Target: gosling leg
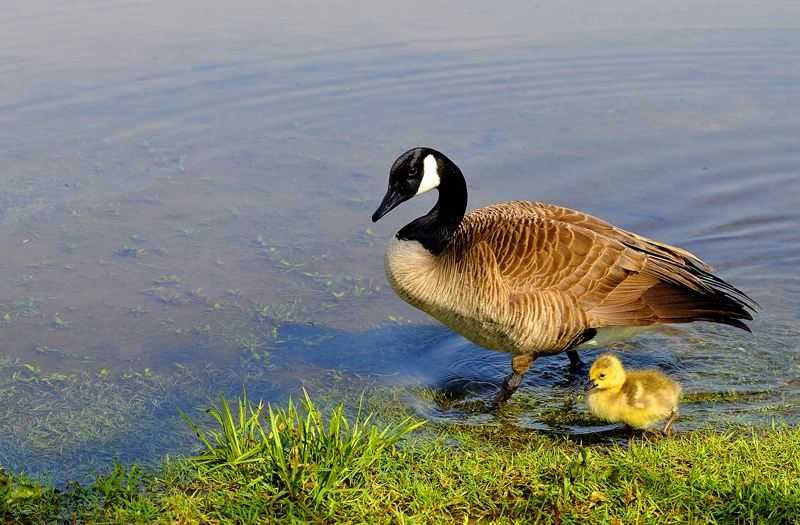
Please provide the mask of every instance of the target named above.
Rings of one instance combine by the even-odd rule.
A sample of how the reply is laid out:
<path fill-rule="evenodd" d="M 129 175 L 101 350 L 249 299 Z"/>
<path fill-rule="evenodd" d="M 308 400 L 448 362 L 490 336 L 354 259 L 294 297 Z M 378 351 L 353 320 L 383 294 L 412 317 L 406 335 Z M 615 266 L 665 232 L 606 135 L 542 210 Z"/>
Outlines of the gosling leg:
<path fill-rule="evenodd" d="M 570 362 L 570 371 L 578 371 L 584 364 L 576 350 L 573 349 L 566 352 Z"/>
<path fill-rule="evenodd" d="M 516 355 L 512 357 L 512 373 L 504 379 L 501 389 L 497 394 L 493 402 L 493 407 L 497 408 L 510 398 L 522 382 L 524 375 L 529 369 L 535 358 L 530 355 L 525 354 L 521 355 Z"/>
<path fill-rule="evenodd" d="M 663 430 L 663 433 L 668 436 L 672 434 L 672 424 L 677 418 L 679 414 L 677 408 L 673 409 L 668 420 L 667 421 Z"/>

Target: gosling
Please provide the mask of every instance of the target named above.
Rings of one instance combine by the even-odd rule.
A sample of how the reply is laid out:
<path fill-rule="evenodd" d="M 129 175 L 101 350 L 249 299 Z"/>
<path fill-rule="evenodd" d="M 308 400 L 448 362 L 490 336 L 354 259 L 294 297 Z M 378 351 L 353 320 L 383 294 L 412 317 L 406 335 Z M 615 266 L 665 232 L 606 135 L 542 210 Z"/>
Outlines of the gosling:
<path fill-rule="evenodd" d="M 646 429 L 658 422 L 668 418 L 663 430 L 663 434 L 670 435 L 673 422 L 679 416 L 678 405 L 681 389 L 679 384 L 658 370 L 639 370 L 626 372 L 620 360 L 611 354 L 604 354 L 594 362 L 589 372 L 588 397 L 587 402 L 591 411 L 595 416 L 610 422 L 621 422 L 635 429 Z"/>

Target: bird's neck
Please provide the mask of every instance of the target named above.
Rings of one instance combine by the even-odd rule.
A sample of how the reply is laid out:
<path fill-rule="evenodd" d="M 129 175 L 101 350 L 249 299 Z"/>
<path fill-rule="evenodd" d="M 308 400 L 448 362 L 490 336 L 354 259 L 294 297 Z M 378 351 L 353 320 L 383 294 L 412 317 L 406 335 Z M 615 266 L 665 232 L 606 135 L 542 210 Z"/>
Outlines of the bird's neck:
<path fill-rule="evenodd" d="M 418 241 L 425 248 L 434 255 L 439 255 L 449 244 L 462 221 L 467 207 L 467 191 L 465 179 L 459 168 L 452 163 L 446 162 L 440 175 L 441 181 L 438 188 L 439 196 L 435 206 L 425 215 L 416 219 L 402 228 L 397 234 L 398 239 Z"/>
<path fill-rule="evenodd" d="M 608 391 L 615 394 L 619 394 L 622 390 L 624 385 L 624 381 L 620 382 L 620 383 L 609 386 Z"/>

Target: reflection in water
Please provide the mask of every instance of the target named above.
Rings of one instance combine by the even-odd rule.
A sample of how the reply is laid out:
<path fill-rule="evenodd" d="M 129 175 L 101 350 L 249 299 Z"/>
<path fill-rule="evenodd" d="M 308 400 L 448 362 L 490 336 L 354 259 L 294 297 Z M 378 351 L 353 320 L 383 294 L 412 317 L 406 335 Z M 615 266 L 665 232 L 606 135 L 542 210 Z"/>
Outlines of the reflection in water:
<path fill-rule="evenodd" d="M 86 474 L 112 460 L 147 461 L 188 450 L 192 440 L 177 418 L 177 409 L 191 411 L 226 391 L 280 401 L 303 385 L 330 397 L 389 392 L 421 416 L 447 423 L 510 425 L 575 434 L 611 430 L 587 419 L 579 391 L 583 376 L 568 373 L 564 355 L 539 360 L 510 406 L 494 414 L 484 409 L 508 367 L 508 356 L 479 349 L 398 301 L 384 283 L 382 253 L 385 240 L 399 226 L 397 217 L 373 227 L 368 218 L 384 189 L 390 161 L 409 146 L 427 143 L 447 152 L 465 170 L 473 206 L 515 198 L 530 198 L 582 209 L 637 232 L 693 250 L 763 306 L 750 335 L 706 325 L 655 330 L 615 347 L 632 366 L 658 366 L 681 380 L 688 394 L 678 430 L 710 424 L 798 420 L 800 360 L 800 230 L 796 87 L 800 78 L 797 34 L 776 30 L 663 31 L 644 39 L 625 31 L 558 40 L 547 26 L 553 10 L 525 15 L 543 28 L 538 35 L 517 11 L 464 9 L 453 27 L 414 26 L 411 35 L 361 19 L 357 35 L 340 12 L 296 26 L 270 18 L 271 33 L 257 23 L 260 6 L 225 16 L 198 15 L 196 33 L 173 25 L 168 6 L 157 21 L 147 22 L 149 3 L 84 3 L 79 11 L 33 10 L 28 17 L 0 14 L 0 74 L 4 83 L 0 99 L 0 247 L 0 465 L 51 474 L 59 481 Z M 37 41 L 77 18 L 97 21 L 99 50 L 70 36 L 61 47 Z M 131 21 L 115 40 L 101 22 L 126 9 Z M 430 202 L 411 202 L 409 214 L 426 212 Z M 482 19 L 481 38 L 462 37 Z M 686 27 L 678 14 L 666 27 Z M 243 31 L 219 33 L 217 24 Z M 302 33 L 317 22 L 319 31 Z"/>

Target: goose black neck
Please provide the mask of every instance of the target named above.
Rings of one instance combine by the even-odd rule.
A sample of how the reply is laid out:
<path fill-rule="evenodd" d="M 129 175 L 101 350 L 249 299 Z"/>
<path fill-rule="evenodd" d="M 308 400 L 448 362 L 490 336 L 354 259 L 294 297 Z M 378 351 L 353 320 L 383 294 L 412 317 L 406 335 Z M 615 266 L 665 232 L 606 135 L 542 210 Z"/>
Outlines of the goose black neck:
<path fill-rule="evenodd" d="M 397 235 L 398 239 L 419 241 L 429 252 L 435 255 L 440 255 L 452 239 L 464 216 L 467 205 L 467 190 L 465 180 L 459 168 L 446 159 L 440 173 L 439 197 L 434 207 L 425 215 L 416 219 L 402 228 Z"/>

